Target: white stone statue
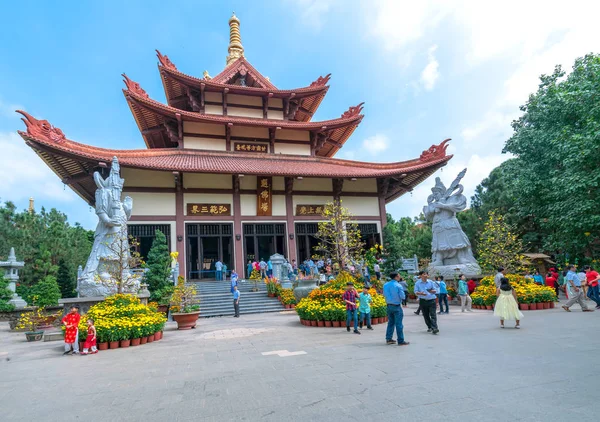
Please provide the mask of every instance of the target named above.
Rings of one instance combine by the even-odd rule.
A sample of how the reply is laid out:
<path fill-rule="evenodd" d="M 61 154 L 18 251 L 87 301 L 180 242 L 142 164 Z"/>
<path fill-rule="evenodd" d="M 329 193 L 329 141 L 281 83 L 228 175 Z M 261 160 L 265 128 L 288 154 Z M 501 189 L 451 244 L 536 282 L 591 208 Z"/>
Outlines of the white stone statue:
<path fill-rule="evenodd" d="M 139 276 L 132 273 L 129 268 L 130 255 L 127 228 L 127 222 L 131 216 L 132 206 L 132 199 L 127 196 L 121 202 L 121 197 L 124 181 L 120 176 L 120 168 L 117 157 L 113 157 L 110 173 L 105 180 L 98 171 L 94 173 L 94 180 L 97 186 L 95 197 L 96 202 L 95 207 L 99 221 L 95 233 L 93 247 L 85 267 L 78 278 L 78 292 L 80 297 L 91 297 L 106 296 L 118 292 L 120 282 L 122 285 L 122 293 L 135 293 L 139 290 L 140 284 Z"/>
<path fill-rule="evenodd" d="M 430 275 L 441 275 L 447 278 L 452 278 L 461 273 L 468 277 L 477 275 L 481 273 L 481 269 L 473 256 L 470 241 L 462 230 L 459 222 L 456 217 L 456 213 L 465 209 L 467 205 L 467 199 L 462 193 L 464 189 L 460 182 L 467 170 L 463 169 L 447 190 L 439 177 L 435 179 L 436 183 L 432 189 L 432 193 L 427 200 L 428 204 L 423 209 L 425 217 L 432 222 L 432 261 L 429 268 Z"/>

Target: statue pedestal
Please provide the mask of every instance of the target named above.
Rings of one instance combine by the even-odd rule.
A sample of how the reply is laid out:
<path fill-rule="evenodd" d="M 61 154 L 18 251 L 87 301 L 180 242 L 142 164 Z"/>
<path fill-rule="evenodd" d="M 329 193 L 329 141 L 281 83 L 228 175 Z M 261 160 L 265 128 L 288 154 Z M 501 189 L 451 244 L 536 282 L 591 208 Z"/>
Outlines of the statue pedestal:
<path fill-rule="evenodd" d="M 24 308 L 28 306 L 27 304 L 20 296 L 15 293 L 13 297 L 10 299 L 8 303 L 12 304 L 18 309 Z"/>
<path fill-rule="evenodd" d="M 449 280 L 456 278 L 461 274 L 463 274 L 468 278 L 469 278 L 481 275 L 481 270 L 480 266 L 476 263 L 472 263 L 468 264 L 458 264 L 439 266 L 428 266 L 428 272 L 431 278 L 439 275 L 444 277 L 444 279 Z"/>

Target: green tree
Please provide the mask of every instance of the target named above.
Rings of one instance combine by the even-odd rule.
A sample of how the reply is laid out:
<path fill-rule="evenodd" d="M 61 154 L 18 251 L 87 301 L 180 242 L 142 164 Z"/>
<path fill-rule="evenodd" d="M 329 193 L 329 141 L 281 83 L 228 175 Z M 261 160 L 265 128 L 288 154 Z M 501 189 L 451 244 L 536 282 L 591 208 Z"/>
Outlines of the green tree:
<path fill-rule="evenodd" d="M 32 286 L 29 292 L 29 298 L 24 298 L 28 304 L 33 304 L 37 306 L 44 307 L 57 305 L 58 301 L 61 297 L 61 293 L 56 279 L 54 276 L 48 275 L 41 281 Z"/>
<path fill-rule="evenodd" d="M 65 259 L 61 259 L 58 266 L 57 279 L 58 284 L 60 288 L 61 293 L 61 297 L 65 298 L 76 297 L 77 277 L 77 270 L 70 267 Z"/>
<path fill-rule="evenodd" d="M 431 244 L 432 240 L 431 223 L 427 222 L 422 215 L 414 219 L 403 217 L 396 221 L 390 214 L 387 214 L 387 224 L 383 231 L 383 242 L 386 254 L 385 270 L 390 271 L 398 269 L 401 264 L 401 258 L 411 258 L 415 255 L 420 258 L 429 258 L 431 255 Z"/>
<path fill-rule="evenodd" d="M 489 215 L 479 242 L 479 263 L 485 273 L 490 274 L 496 271 L 497 267 L 504 267 L 510 273 L 515 273 L 522 270 L 522 262 L 524 258 L 522 254 L 523 246 L 521 241 L 516 234 L 512 233 L 512 227 L 507 223 L 503 217 L 494 211 L 490 211 Z"/>
<path fill-rule="evenodd" d="M 169 281 L 171 274 L 171 259 L 165 235 L 159 230 L 157 230 L 151 249 L 149 251 L 146 263 L 148 270 L 145 275 L 145 279 L 150 291 L 154 292 L 163 288 L 169 285 Z"/>
<path fill-rule="evenodd" d="M 9 304 L 8 301 L 13 297 L 13 293 L 8 287 L 8 281 L 3 276 L 0 280 L 0 312 L 6 312 L 14 310 L 15 306 L 13 304 Z"/>
<path fill-rule="evenodd" d="M 600 193 L 600 172 L 597 167 L 600 150 L 600 55 L 590 54 L 576 60 L 572 72 L 565 77 L 565 71 L 558 65 L 551 75 L 542 75 L 538 91 L 530 96 L 526 104 L 520 108 L 524 114 L 512 124 L 514 133 L 505 146 L 504 151 L 514 154 L 520 171 L 515 183 L 515 206 L 520 217 L 530 217 L 544 235 L 543 243 L 547 250 L 568 253 L 572 256 L 591 255 L 597 254 L 600 243 L 600 210 L 597 203 Z"/>

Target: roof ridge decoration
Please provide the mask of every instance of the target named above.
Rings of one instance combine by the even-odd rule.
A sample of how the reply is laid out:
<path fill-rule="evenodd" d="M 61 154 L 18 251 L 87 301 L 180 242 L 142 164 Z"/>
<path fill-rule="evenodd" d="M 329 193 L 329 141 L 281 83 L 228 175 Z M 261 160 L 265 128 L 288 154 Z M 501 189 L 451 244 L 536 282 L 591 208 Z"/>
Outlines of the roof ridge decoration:
<path fill-rule="evenodd" d="M 244 50 L 243 46 L 241 42 L 240 28 L 240 21 L 236 16 L 234 11 L 230 19 L 229 18 L 230 36 L 230 40 L 228 48 L 228 55 L 226 58 L 226 67 L 240 58 L 244 56 Z"/>
<path fill-rule="evenodd" d="M 256 83 L 263 89 L 276 89 L 274 85 L 248 62 L 245 57 L 242 56 L 230 65 L 225 68 L 221 73 L 212 78 L 212 81 L 217 83 L 235 85 L 231 83 L 233 78 L 239 73 L 242 77 L 250 74 Z"/>
<path fill-rule="evenodd" d="M 124 79 L 124 83 L 126 84 L 127 90 L 131 91 L 133 93 L 141 96 L 145 98 L 149 98 L 149 96 L 144 89 L 141 88 L 140 84 L 134 81 L 127 77 L 125 73 L 122 74 L 122 75 Z"/>
<path fill-rule="evenodd" d="M 319 76 L 319 78 L 310 84 L 310 87 L 323 86 L 325 86 L 329 81 L 331 77 L 331 72 L 324 77 L 323 76 Z"/>
<path fill-rule="evenodd" d="M 423 151 L 419 158 L 420 161 L 429 161 L 445 157 L 447 155 L 446 151 L 448 146 L 448 142 L 452 139 L 451 138 L 447 138 L 438 145 L 433 145 L 427 150 Z"/>
<path fill-rule="evenodd" d="M 341 115 L 341 118 L 349 118 L 354 117 L 360 114 L 363 109 L 364 102 L 362 102 L 356 106 L 352 106 L 345 112 Z"/>
<path fill-rule="evenodd" d="M 21 110 L 16 110 L 17 113 L 22 114 L 25 118 L 20 119 L 25 123 L 27 130 L 27 135 L 33 138 L 42 139 L 57 143 L 61 143 L 67 140 L 65 134 L 58 128 L 53 126 L 46 120 L 38 120 L 26 112 Z"/>
<path fill-rule="evenodd" d="M 156 49 L 157 56 L 161 65 L 162 66 L 168 69 L 178 71 L 177 67 L 176 67 L 168 57 L 167 55 L 162 55 L 158 49 Z"/>

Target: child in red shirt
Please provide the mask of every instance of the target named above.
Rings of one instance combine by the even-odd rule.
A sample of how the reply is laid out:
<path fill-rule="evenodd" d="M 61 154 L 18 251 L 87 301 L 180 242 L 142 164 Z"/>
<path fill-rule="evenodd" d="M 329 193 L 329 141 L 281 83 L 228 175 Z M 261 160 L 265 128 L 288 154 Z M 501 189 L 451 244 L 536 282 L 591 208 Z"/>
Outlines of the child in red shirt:
<path fill-rule="evenodd" d="M 86 340 L 84 344 L 84 348 L 82 353 L 82 355 L 93 354 L 97 353 L 98 351 L 96 347 L 96 331 L 93 319 L 88 319 L 87 322 L 88 327 Z M 89 348 L 92 350 L 88 352 Z"/>
<path fill-rule="evenodd" d="M 62 320 L 62 324 L 66 326 L 64 335 L 65 347 L 64 355 L 71 354 L 79 354 L 78 331 L 78 326 L 81 318 L 78 312 L 78 308 L 76 306 L 72 306 L 68 314 L 64 316 Z"/>

